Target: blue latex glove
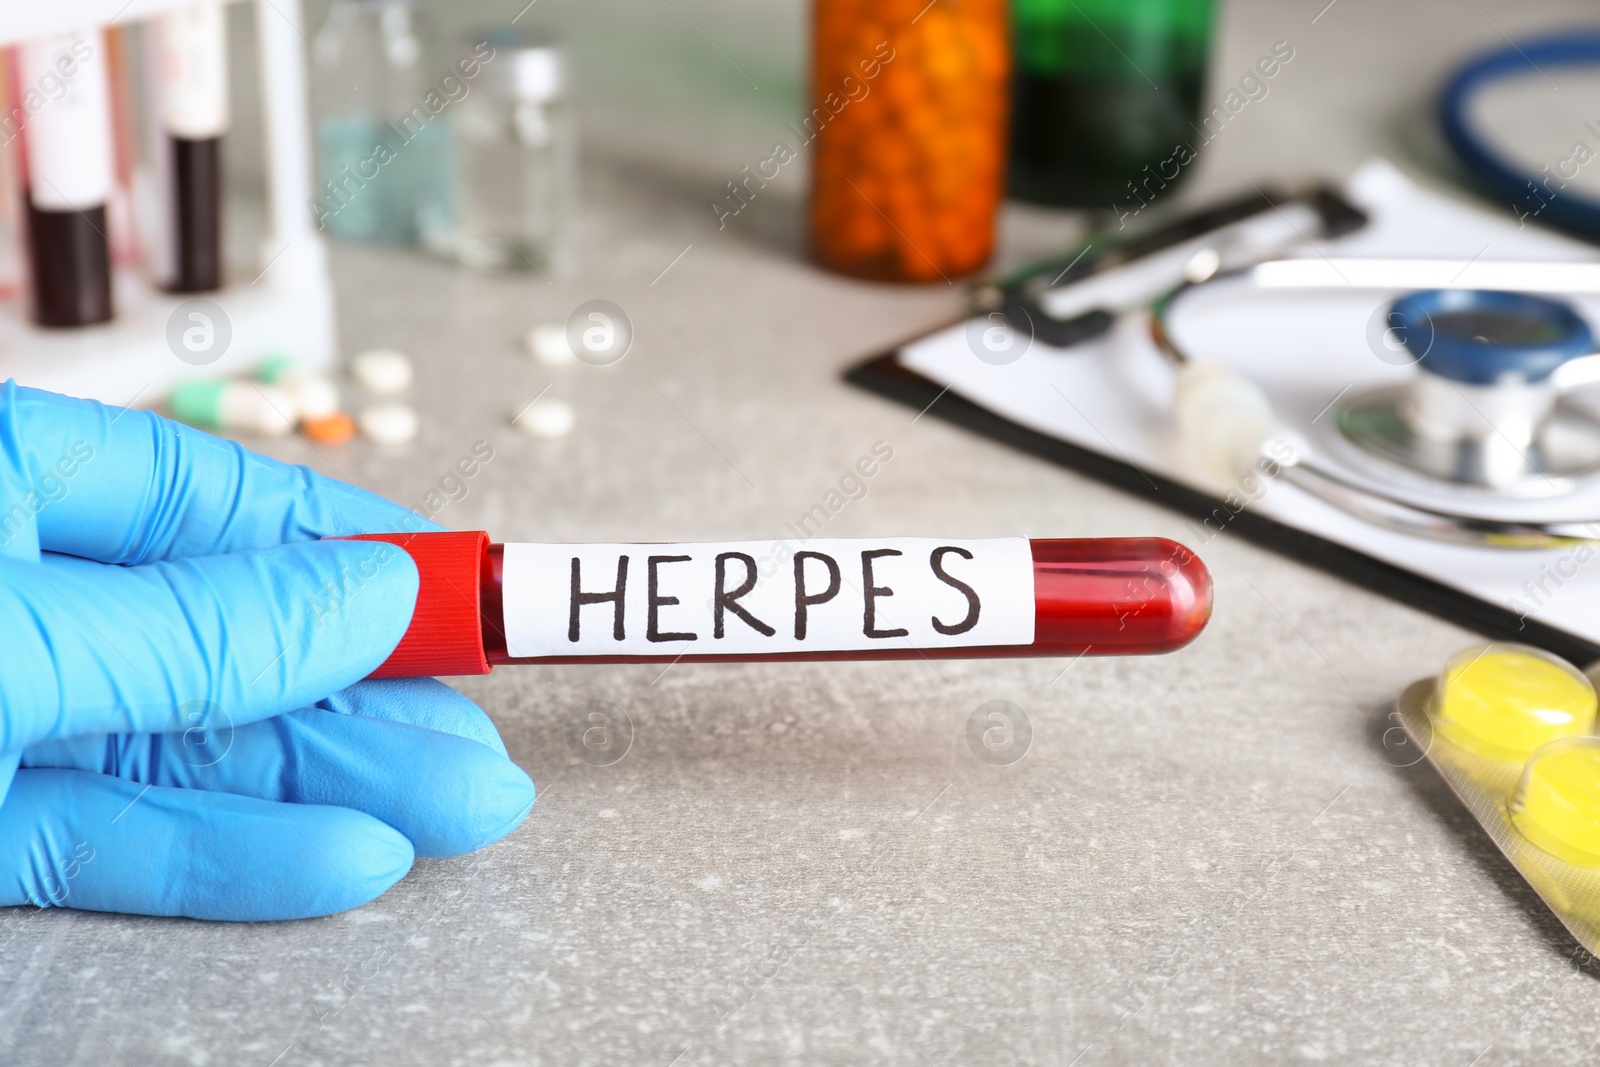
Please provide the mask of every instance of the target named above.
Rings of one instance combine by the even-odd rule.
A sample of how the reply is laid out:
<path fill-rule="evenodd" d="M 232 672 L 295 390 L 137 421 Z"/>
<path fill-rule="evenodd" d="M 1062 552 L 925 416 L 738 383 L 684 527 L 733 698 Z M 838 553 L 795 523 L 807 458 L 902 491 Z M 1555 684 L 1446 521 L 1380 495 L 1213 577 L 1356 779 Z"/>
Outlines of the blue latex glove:
<path fill-rule="evenodd" d="M 533 804 L 533 783 L 510 759 L 487 715 L 436 680 L 360 681 L 385 659 L 408 626 L 419 579 L 409 555 L 380 543 L 317 540 L 328 535 L 438 528 L 372 495 L 142 411 L 112 408 L 6 384 L 0 387 L 0 884 L 0 902 L 240 921 L 305 917 L 342 911 L 377 897 L 409 871 L 414 857 L 456 856 L 498 839 L 520 824 Z"/>

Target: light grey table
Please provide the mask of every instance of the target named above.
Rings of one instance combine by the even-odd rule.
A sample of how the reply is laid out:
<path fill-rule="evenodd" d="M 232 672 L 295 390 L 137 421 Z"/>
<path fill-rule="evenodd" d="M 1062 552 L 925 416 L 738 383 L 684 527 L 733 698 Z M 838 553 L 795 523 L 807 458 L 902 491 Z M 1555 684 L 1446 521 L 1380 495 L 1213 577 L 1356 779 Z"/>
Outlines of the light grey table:
<path fill-rule="evenodd" d="M 1593 1060 L 1600 988 L 1586 959 L 1426 766 L 1394 768 L 1377 743 L 1383 703 L 1474 635 L 1223 535 L 1201 552 L 1217 579 L 1215 622 L 1193 646 L 1163 659 L 508 669 L 460 685 L 489 710 L 542 793 L 529 821 L 507 840 L 461 861 L 426 861 L 376 904 L 317 922 L 232 926 L 59 912 L 32 913 L 0 950 L 0 1062 L 24 1064 L 678 1064 L 1335 1063 L 1454 1064 Z M 559 283 L 468 276 L 418 257 L 342 248 L 335 257 L 346 348 L 396 343 L 419 357 L 424 430 L 413 446 L 277 453 L 414 503 L 480 438 L 497 454 L 440 520 L 508 540 L 777 538 L 879 440 L 894 456 L 827 528 L 829 534 L 1185 535 L 1177 515 L 841 385 L 842 367 L 956 313 L 960 291 L 866 286 L 811 270 L 797 254 L 799 176 L 776 183 L 729 229 L 718 233 L 706 204 L 741 164 L 761 157 L 797 105 L 800 7 L 640 3 L 549 9 L 573 42 L 588 99 L 581 272 Z M 1246 177 L 1344 171 L 1373 151 L 1424 161 L 1432 151 L 1413 136 L 1422 96 L 1452 59 L 1511 34 L 1579 18 L 1582 4 L 1251 1 L 1227 6 L 1215 70 L 1219 87 L 1280 38 L 1292 41 L 1297 58 L 1204 157 L 1193 194 L 1223 192 Z M 548 372 L 518 353 L 519 335 L 597 295 L 620 302 L 638 327 L 635 349 L 615 368 Z M 972 710 L 991 698 L 1015 701 L 1033 724 L 1030 751 L 1008 767 L 980 763 L 963 740 Z M 625 709 L 634 733 L 624 759 L 594 767 L 573 754 L 585 706 L 598 699 Z M 547 385 L 576 404 L 580 425 L 566 441 L 538 444 L 509 429 L 508 415 Z M 1005 218 L 1006 260 L 1049 249 L 1076 231 L 1076 220 L 1014 207 Z M 710 39 L 759 86 L 751 91 L 707 45 Z"/>

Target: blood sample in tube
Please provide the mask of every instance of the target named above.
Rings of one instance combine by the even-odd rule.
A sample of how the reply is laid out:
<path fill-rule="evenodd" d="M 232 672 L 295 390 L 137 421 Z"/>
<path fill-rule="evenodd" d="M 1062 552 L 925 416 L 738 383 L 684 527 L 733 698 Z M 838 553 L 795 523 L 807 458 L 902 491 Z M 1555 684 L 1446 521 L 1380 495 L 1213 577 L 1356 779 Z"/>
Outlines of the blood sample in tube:
<path fill-rule="evenodd" d="M 103 322 L 112 317 L 111 279 L 106 207 L 112 188 L 114 169 L 106 52 L 102 35 L 94 29 L 26 42 L 18 48 L 19 90 L 31 112 L 24 128 L 27 186 L 25 195 L 34 321 L 48 327 L 77 327 Z"/>
<path fill-rule="evenodd" d="M 221 287 L 221 141 L 229 122 L 227 79 L 226 13 L 222 3 L 212 2 L 172 9 L 159 18 L 159 76 L 162 125 L 170 167 L 171 273 L 166 286 L 175 292 L 204 292 Z"/>
<path fill-rule="evenodd" d="M 889 538 L 695 544 L 492 544 L 484 532 L 366 535 L 376 543 L 365 570 L 381 569 L 404 550 L 417 564 L 421 585 L 408 632 L 374 677 L 481 674 L 499 664 L 951 658 L 1153 654 L 1177 650 L 1198 636 L 1211 615 L 1211 581 L 1205 565 L 1183 545 L 1159 537 L 1061 540 Z"/>

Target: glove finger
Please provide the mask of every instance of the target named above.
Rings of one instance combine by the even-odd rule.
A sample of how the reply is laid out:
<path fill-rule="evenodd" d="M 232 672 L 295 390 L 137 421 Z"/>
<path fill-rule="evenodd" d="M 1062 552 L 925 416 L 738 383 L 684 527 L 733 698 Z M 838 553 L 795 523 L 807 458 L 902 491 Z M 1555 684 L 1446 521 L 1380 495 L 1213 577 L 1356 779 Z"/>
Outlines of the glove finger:
<path fill-rule="evenodd" d="M 21 751 L 11 751 L 9 752 L 0 752 L 0 801 L 4 797 L 20 764 L 21 756 Z"/>
<path fill-rule="evenodd" d="M 0 650 L 0 675 L 5 681 L 5 714 L 0 716 L 0 752 L 42 739 L 82 733 L 175 731 L 192 728 L 198 719 L 244 723 L 305 706 L 366 676 L 384 660 L 406 630 L 419 585 L 415 565 L 404 551 L 381 542 L 327 541 L 123 568 L 51 554 L 35 565 L 0 559 L 0 617 L 11 622 Z"/>
<path fill-rule="evenodd" d="M 361 811 L 402 832 L 422 857 L 449 857 L 471 852 L 505 836 L 525 819 L 534 804 L 535 785 L 517 765 L 476 741 L 398 722 L 310 709 L 247 725 L 181 733 L 72 738 L 29 746 L 23 757 L 24 768 L 71 768 L 162 787 L 218 791 L 300 805 L 329 805 Z"/>
<path fill-rule="evenodd" d="M 144 411 L 118 408 L 6 383 L 0 386 L 0 479 L 10 491 L 0 498 L 0 541 L 7 554 L 26 559 L 28 549 L 60 552 L 106 562 L 133 565 L 160 560 L 211 555 L 346 534 L 442 529 L 418 514 L 356 487 L 251 452 L 239 445 Z M 492 449 L 484 442 L 477 459 L 492 458 Z"/>
<path fill-rule="evenodd" d="M 366 680 L 317 702 L 318 707 L 341 714 L 355 714 L 423 727 L 475 741 L 490 748 L 502 756 L 508 755 L 505 745 L 489 716 L 472 701 L 440 681 L 428 677 Z"/>
<path fill-rule="evenodd" d="M 405 875 L 413 861 L 412 847 L 406 837 L 369 815 L 341 808 L 289 804 L 223 793 L 149 787 L 79 770 L 22 770 L 0 809 L 0 905 L 54 905 L 97 911 L 240 921 L 304 918 L 345 911 L 377 897 Z"/>

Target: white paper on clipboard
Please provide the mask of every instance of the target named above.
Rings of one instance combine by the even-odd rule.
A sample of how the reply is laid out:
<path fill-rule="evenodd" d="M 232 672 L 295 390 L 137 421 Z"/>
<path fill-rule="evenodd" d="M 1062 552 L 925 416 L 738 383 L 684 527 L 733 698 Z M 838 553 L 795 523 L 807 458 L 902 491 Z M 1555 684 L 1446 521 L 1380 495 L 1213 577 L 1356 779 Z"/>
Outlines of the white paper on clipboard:
<path fill-rule="evenodd" d="M 1233 489 L 1196 468 L 1181 447 L 1171 413 L 1172 368 L 1149 340 L 1146 314 L 1125 314 L 1109 336 L 1065 350 L 1035 342 L 1017 362 L 998 366 L 976 358 L 961 324 L 921 339 L 899 351 L 902 365 L 1015 423 L 1217 497 Z M 1216 360 L 1243 372 L 1266 391 L 1278 416 L 1308 434 L 1321 463 L 1365 483 L 1395 491 L 1350 460 L 1333 427 L 1330 404 L 1368 389 L 1403 382 L 1418 371 L 1375 354 L 1367 336 L 1398 293 L 1266 290 L 1221 281 L 1185 298 L 1176 308 L 1171 326 L 1185 349 L 1198 359 Z M 1402 535 L 1371 525 L 1280 481 L 1248 507 L 1260 515 L 1327 539 L 1515 613 L 1600 645 L 1600 549 L 1517 550 L 1461 546 Z M 1500 214 L 1421 188 L 1382 160 L 1363 165 L 1344 185 L 1345 194 L 1372 216 L 1368 227 L 1334 242 L 1303 243 L 1289 254 L 1460 259 L 1600 261 L 1593 247 L 1527 226 L 1521 229 L 1510 207 Z M 1406 500 L 1505 519 L 1600 520 L 1599 480 L 1557 500 L 1489 501 L 1441 490 L 1407 490 Z M 1586 319 L 1600 332 L 1600 298 L 1569 297 Z M 1600 391 L 1590 386 L 1579 401 L 1600 405 Z"/>

